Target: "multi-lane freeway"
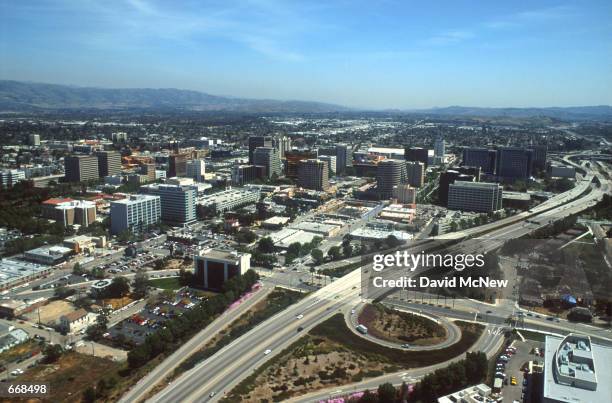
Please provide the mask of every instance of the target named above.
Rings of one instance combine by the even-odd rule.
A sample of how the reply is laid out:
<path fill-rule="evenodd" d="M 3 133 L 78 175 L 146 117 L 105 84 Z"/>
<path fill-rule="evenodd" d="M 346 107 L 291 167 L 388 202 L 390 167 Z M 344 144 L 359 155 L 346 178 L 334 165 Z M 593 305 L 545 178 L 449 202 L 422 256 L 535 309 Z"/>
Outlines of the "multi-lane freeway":
<path fill-rule="evenodd" d="M 156 402 L 186 402 L 215 401 L 228 392 L 243 379 L 256 371 L 258 367 L 298 339 L 302 333 L 326 319 L 336 312 L 354 304 L 360 300 L 359 291 L 362 270 L 358 269 L 350 273 L 316 292 L 259 325 L 183 375 L 150 400 Z M 520 237 L 557 219 L 583 210 L 595 204 L 605 193 L 609 193 L 609 183 L 605 178 L 599 177 L 602 186 L 597 187 L 592 185 L 590 180 L 599 175 L 590 171 L 585 179 L 570 191 L 555 197 L 528 212 L 494 223 L 464 231 L 461 236 L 469 239 L 460 243 L 461 248 L 475 249 L 484 252 L 498 248 L 505 240 Z M 144 393 L 130 393 L 130 401 L 138 401 L 145 397 Z M 483 345 L 476 345 L 480 349 L 484 349 Z"/>

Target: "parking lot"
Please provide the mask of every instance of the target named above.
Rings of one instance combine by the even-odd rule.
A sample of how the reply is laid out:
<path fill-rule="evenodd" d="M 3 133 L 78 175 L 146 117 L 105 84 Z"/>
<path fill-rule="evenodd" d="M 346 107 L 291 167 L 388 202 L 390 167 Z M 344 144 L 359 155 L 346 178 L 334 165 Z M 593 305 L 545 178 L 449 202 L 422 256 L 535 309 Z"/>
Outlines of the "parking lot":
<path fill-rule="evenodd" d="M 166 321 L 181 315 L 186 311 L 190 309 L 203 299 L 188 291 L 183 290 L 178 293 L 173 301 L 162 301 L 154 305 L 147 305 L 144 309 L 120 322 L 110 328 L 106 337 L 121 343 L 124 341 L 138 345 L 143 343 L 147 336 L 156 332 Z"/>
<path fill-rule="evenodd" d="M 504 372 L 505 376 L 504 385 L 502 389 L 503 402 L 529 402 L 530 390 L 529 378 L 524 371 L 526 364 L 532 360 L 541 360 L 540 356 L 536 357 L 532 352 L 533 350 L 540 347 L 541 343 L 535 341 L 527 340 L 524 342 L 520 340 L 516 340 L 510 345 L 516 349 L 515 353 L 507 355 L 508 360 L 505 364 Z"/>

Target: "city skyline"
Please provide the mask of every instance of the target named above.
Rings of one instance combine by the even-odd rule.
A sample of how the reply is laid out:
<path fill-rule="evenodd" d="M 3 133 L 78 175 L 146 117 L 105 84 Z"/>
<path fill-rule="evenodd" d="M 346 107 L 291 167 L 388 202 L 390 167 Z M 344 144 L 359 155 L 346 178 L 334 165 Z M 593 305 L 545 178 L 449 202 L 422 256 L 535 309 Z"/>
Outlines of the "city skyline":
<path fill-rule="evenodd" d="M 177 88 L 245 98 L 316 101 L 366 109 L 416 109 L 454 105 L 488 107 L 538 107 L 612 104 L 612 79 L 609 68 L 612 54 L 609 42 L 612 26 L 607 19 L 612 8 L 604 1 L 581 3 L 546 1 L 536 5 L 525 3 L 501 4 L 450 2 L 434 6 L 408 5 L 391 1 L 373 4 L 335 3 L 288 4 L 275 1 L 205 3 L 182 2 L 179 7 L 160 2 L 134 0 L 103 4 L 92 2 L 51 1 L 2 5 L 3 32 L 0 36 L 0 44 L 5 62 L 0 69 L 0 79 L 42 82 L 104 88 Z"/>

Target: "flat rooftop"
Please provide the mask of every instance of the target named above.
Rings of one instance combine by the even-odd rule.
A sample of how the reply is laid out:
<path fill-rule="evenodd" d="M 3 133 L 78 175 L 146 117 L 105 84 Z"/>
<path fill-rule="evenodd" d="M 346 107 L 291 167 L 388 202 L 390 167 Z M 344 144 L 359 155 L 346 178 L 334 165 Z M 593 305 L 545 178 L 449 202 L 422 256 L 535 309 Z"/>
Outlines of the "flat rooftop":
<path fill-rule="evenodd" d="M 612 369 L 609 365 L 612 361 L 612 348 L 594 343 L 586 336 L 571 334 L 564 338 L 555 336 L 547 336 L 545 344 L 544 387 L 544 398 L 566 403 L 587 402 L 603 402 L 608 401 L 612 395 Z"/>
<path fill-rule="evenodd" d="M 49 269 L 49 266 L 24 261 L 10 258 L 5 258 L 0 260 L 0 284 L 14 281 L 24 276 L 37 275 L 38 273 Z"/>
<path fill-rule="evenodd" d="M 199 256 L 206 258 L 217 260 L 228 261 L 235 261 L 240 258 L 246 255 L 251 255 L 249 254 L 241 253 L 237 251 L 231 250 L 212 249 L 208 249 L 200 252 Z"/>

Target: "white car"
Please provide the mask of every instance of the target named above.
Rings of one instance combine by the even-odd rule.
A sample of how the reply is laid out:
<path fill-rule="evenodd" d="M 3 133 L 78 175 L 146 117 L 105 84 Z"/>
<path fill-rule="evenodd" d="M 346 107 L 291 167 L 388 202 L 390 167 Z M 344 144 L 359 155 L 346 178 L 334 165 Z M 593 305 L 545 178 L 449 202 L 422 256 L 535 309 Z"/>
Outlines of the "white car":
<path fill-rule="evenodd" d="M 296 320 L 297 318 L 298 320 L 303 318 L 304 315 L 302 314 L 300 314 L 296 316 Z"/>
<path fill-rule="evenodd" d="M 271 349 L 268 349 L 264 351 L 264 355 L 267 355 L 271 353 Z"/>

